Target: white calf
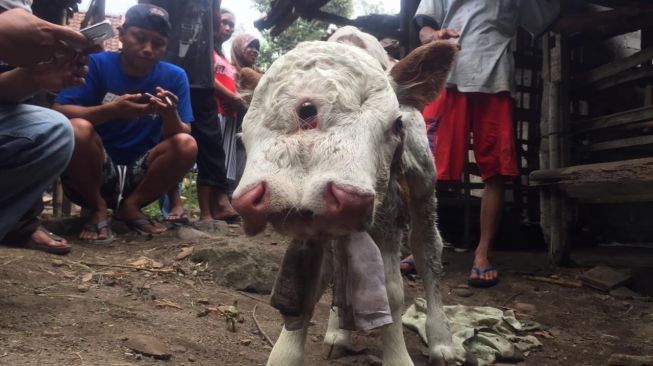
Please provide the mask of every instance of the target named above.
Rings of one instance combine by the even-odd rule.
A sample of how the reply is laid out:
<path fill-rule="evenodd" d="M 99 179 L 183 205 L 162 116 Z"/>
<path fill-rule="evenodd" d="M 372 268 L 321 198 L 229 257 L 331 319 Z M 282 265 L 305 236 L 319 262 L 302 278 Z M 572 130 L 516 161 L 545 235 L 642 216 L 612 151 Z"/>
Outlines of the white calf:
<path fill-rule="evenodd" d="M 420 110 L 442 88 L 458 47 L 445 42 L 436 42 L 420 47 L 390 69 L 387 57 L 376 39 L 349 26 L 335 33 L 330 42 L 306 42 L 277 60 L 259 82 L 243 124 L 243 140 L 249 157 L 243 176 L 234 194 L 234 206 L 244 219 L 244 229 L 250 235 L 259 234 L 269 222 L 280 232 L 293 238 L 293 245 L 328 248 L 332 240 L 340 240 L 355 232 L 367 231 L 378 247 L 383 259 L 387 292 L 393 323 L 382 329 L 384 366 L 413 366 L 404 342 L 401 319 L 403 289 L 399 266 L 399 249 L 404 221 L 410 223 L 410 245 L 416 260 L 417 268 L 424 281 L 428 308 L 427 330 L 431 365 L 454 365 L 456 358 L 451 347 L 451 337 L 442 308 L 438 281 L 441 271 L 442 241 L 436 226 L 435 171 Z M 316 261 L 315 275 L 306 279 L 311 290 L 306 292 L 298 330 L 283 330 L 268 360 L 270 366 L 302 366 L 308 324 L 315 304 L 324 290 L 326 281 L 319 267 L 329 250 L 325 249 Z M 350 332 L 338 329 L 337 313 L 332 311 L 325 342 L 335 349 L 351 347 Z"/>

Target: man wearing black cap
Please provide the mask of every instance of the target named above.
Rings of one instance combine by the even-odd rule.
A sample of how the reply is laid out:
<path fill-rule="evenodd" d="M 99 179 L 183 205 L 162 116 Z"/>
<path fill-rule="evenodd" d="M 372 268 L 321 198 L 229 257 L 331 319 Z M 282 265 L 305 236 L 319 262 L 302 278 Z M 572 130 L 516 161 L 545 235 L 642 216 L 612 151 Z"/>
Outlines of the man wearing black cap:
<path fill-rule="evenodd" d="M 90 216 L 80 238 L 93 243 L 106 243 L 112 240 L 106 208 L 114 209 L 114 218 L 123 221 L 140 233 L 155 234 L 165 231 L 165 227 L 146 218 L 140 209 L 171 189 L 193 165 L 197 152 L 197 146 L 188 125 L 193 119 L 190 103 L 188 78 L 180 67 L 161 61 L 166 51 L 170 26 L 167 11 L 154 5 L 140 4 L 128 9 L 124 25 L 118 30 L 123 52 L 105 52 L 91 56 L 86 84 L 80 87 L 63 90 L 56 99 L 55 109 L 71 118 L 75 134 L 75 148 L 71 162 L 63 177 L 64 189 L 69 198 L 89 210 Z"/>

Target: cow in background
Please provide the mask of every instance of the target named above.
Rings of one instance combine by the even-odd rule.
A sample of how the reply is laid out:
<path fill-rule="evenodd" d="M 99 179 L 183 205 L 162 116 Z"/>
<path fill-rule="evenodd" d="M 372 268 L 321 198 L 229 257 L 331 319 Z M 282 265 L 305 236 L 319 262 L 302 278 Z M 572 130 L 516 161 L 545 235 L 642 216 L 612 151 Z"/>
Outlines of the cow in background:
<path fill-rule="evenodd" d="M 343 27 L 326 42 L 305 42 L 277 60 L 259 81 L 243 124 L 243 140 L 247 153 L 247 162 L 242 179 L 234 194 L 234 208 L 243 216 L 245 232 L 249 235 L 259 234 L 269 222 L 281 233 L 293 238 L 292 244 L 323 248 L 325 253 L 316 263 L 324 268 L 315 276 L 305 277 L 303 286 L 312 288 L 306 292 L 298 330 L 288 330 L 288 318 L 267 362 L 271 366 L 302 366 L 307 329 L 315 305 L 327 285 L 326 274 L 330 269 L 325 265 L 331 243 L 362 233 L 368 233 L 381 253 L 392 323 L 382 328 L 383 366 L 413 366 L 404 342 L 401 315 L 404 297 L 399 265 L 399 250 L 405 222 L 410 224 L 409 240 L 419 273 L 423 278 L 427 301 L 427 332 L 431 365 L 454 365 L 458 357 L 451 346 L 451 336 L 443 310 L 438 282 L 442 269 L 441 263 L 442 241 L 436 225 L 435 171 L 425 132 L 425 124 L 420 111 L 443 88 L 458 46 L 445 42 L 434 42 L 417 49 L 392 67 L 386 54 L 375 38 L 352 27 Z M 339 329 L 338 311 L 332 311 L 325 341 L 332 348 L 351 348 L 351 331 Z"/>

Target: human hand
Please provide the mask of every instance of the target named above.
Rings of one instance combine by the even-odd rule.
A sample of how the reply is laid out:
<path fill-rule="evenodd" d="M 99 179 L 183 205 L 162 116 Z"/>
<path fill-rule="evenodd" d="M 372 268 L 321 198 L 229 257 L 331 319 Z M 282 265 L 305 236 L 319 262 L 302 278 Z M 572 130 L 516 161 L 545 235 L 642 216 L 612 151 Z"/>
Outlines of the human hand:
<path fill-rule="evenodd" d="M 46 63 L 41 63 L 25 69 L 29 77 L 31 77 L 35 84 L 40 89 L 44 89 L 57 91 L 69 87 L 79 86 L 85 83 L 84 77 L 88 72 L 87 62 L 89 57 L 83 55 L 79 55 L 75 59 L 55 58 L 51 61 Z"/>
<path fill-rule="evenodd" d="M 425 26 L 420 29 L 419 35 L 420 41 L 424 44 L 437 40 L 448 40 L 453 38 L 457 38 L 460 36 L 458 32 L 445 28 L 437 30 L 429 26 Z"/>
<path fill-rule="evenodd" d="M 141 102 L 143 95 L 141 94 L 125 94 L 117 97 L 111 104 L 117 118 L 137 119 L 146 115 L 153 114 L 156 112 L 151 100 L 145 103 Z"/>
<path fill-rule="evenodd" d="M 228 99 L 223 102 L 223 106 L 226 112 L 232 113 L 236 113 L 241 111 L 245 109 L 246 103 L 246 102 L 241 96 L 236 94 L 230 99 Z"/>
<path fill-rule="evenodd" d="M 98 50 L 85 36 L 69 27 L 57 25 L 43 20 L 21 9 L 13 9 L 0 14 L 0 54 L 0 58 L 12 66 L 23 67 L 33 66 L 39 63 L 51 61 L 56 57 L 74 59 L 79 51 L 90 53 Z"/>
<path fill-rule="evenodd" d="M 150 101 L 151 104 L 156 111 L 163 116 L 169 115 L 173 115 L 177 113 L 177 107 L 179 99 L 176 95 L 171 92 L 160 87 L 156 87 L 156 98 L 151 98 Z"/>

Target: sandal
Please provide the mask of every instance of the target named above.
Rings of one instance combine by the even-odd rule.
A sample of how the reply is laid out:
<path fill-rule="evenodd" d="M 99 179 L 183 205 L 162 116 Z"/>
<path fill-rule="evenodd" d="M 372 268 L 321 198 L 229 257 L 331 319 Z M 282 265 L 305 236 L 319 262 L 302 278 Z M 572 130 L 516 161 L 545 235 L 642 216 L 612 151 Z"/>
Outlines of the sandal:
<path fill-rule="evenodd" d="M 153 220 L 149 218 L 142 218 L 138 219 L 118 219 L 123 222 L 131 229 L 142 235 L 148 236 L 157 235 L 161 233 L 156 233 L 149 232 L 143 229 L 144 226 L 149 225 L 155 227 L 157 223 Z M 166 230 L 162 231 L 163 232 L 167 230 L 167 227 Z"/>
<path fill-rule="evenodd" d="M 164 216 L 163 221 L 167 223 L 182 224 L 188 224 L 190 221 L 186 214 L 182 213 L 179 215 L 174 214 L 170 213 L 165 218 Z"/>
<path fill-rule="evenodd" d="M 223 220 L 228 224 L 240 224 L 242 220 L 240 215 L 236 215 L 238 214 L 224 218 Z"/>
<path fill-rule="evenodd" d="M 68 254 L 71 250 L 72 246 L 68 244 L 61 246 L 51 246 L 46 244 L 42 244 L 34 242 L 31 239 L 26 242 L 25 248 L 29 249 L 42 251 L 48 253 L 60 255 Z M 61 242 L 65 239 L 49 231 L 42 226 L 39 226 L 36 230 L 44 233 L 51 239 L 58 242 Z"/>
<path fill-rule="evenodd" d="M 86 243 L 93 244 L 104 245 L 112 243 L 114 239 L 113 233 L 110 226 L 110 220 L 106 219 L 94 224 L 89 224 L 85 225 L 83 229 L 84 231 L 96 233 L 99 237 L 100 232 L 103 228 L 107 228 L 107 237 L 102 239 L 83 239 Z"/>
<path fill-rule="evenodd" d="M 477 267 L 473 267 L 471 271 L 475 272 L 478 277 L 476 278 L 468 277 L 468 284 L 473 287 L 480 288 L 488 288 L 494 286 L 499 283 L 499 278 L 497 277 L 493 279 L 489 280 L 482 279 L 481 276 L 486 273 L 492 271 L 496 271 L 496 267 L 492 265 L 484 269 L 481 269 Z"/>
<path fill-rule="evenodd" d="M 413 276 L 417 274 L 416 266 L 416 262 L 412 256 L 409 256 L 400 261 L 400 269 L 402 273 L 403 274 L 407 276 Z"/>

